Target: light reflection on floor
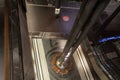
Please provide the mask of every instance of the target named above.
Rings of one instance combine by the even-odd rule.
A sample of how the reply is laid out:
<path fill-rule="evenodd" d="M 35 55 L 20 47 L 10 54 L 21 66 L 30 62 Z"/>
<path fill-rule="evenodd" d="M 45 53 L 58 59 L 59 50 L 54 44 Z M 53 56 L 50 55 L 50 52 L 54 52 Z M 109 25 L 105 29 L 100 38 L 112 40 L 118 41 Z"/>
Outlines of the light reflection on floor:
<path fill-rule="evenodd" d="M 50 80 L 50 75 L 48 69 L 49 66 L 47 66 L 46 58 L 45 57 L 45 53 L 42 41 L 42 39 L 38 38 L 31 38 L 31 42 L 32 52 L 34 67 L 36 78 L 36 80 Z M 81 46 L 78 47 L 80 48 L 78 48 L 73 56 L 76 63 L 79 74 L 82 80 L 94 80 L 89 68 L 86 60 L 82 51 Z M 66 43 L 62 42 L 63 45 L 66 45 L 64 44 Z M 62 44 L 57 44 L 60 45 Z"/>

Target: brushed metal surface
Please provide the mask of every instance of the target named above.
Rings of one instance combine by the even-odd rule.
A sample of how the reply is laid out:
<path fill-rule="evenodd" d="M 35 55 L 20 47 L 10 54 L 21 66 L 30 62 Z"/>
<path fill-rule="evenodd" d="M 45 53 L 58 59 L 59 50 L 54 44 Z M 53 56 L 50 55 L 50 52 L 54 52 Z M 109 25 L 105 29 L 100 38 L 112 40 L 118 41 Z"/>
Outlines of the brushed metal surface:
<path fill-rule="evenodd" d="M 54 13 L 54 6 L 52 7 L 50 7 L 46 5 L 41 5 L 31 4 L 27 4 L 27 20 L 29 33 L 35 34 L 39 34 L 41 32 L 50 32 L 48 33 L 52 32 L 61 34 L 63 34 L 58 36 L 57 34 L 58 37 L 62 36 L 63 37 L 68 37 L 75 21 L 76 17 L 78 13 L 79 9 L 78 7 L 63 7 L 62 6 L 60 15 L 57 19 L 56 16 Z M 64 21 L 63 18 L 65 16 L 66 16 L 70 19 L 68 21 Z"/>
<path fill-rule="evenodd" d="M 43 7 L 35 6 L 28 6 L 27 10 L 28 9 L 27 15 L 28 21 L 28 26 L 29 32 L 36 32 L 40 31 L 47 32 L 59 32 L 59 26 L 58 22 L 55 17 L 54 12 L 54 8 Z"/>
<path fill-rule="evenodd" d="M 75 70 L 71 72 L 73 73 L 69 72 L 71 73 L 67 75 L 69 76 L 63 76 L 65 77 L 61 76 L 63 75 L 59 76 L 55 73 L 52 73 L 50 67 L 49 60 L 48 58 L 52 57 L 52 55 L 50 57 L 50 54 L 52 54 L 54 53 L 48 53 L 51 52 L 58 51 L 62 52 L 62 50 L 63 50 L 67 40 L 53 39 L 47 39 L 37 38 L 37 37 L 35 38 L 31 36 L 30 36 L 32 51 L 33 56 L 34 66 L 36 80 L 39 79 L 44 80 L 48 79 L 47 80 L 73 80 L 75 77 L 75 80 L 94 80 L 94 78 L 92 74 L 89 66 L 83 51 L 80 45 L 79 48 L 78 48 L 73 56 L 73 64 L 74 66 L 72 67 L 76 68 L 72 70 Z M 47 61 L 47 65 L 46 63 Z M 49 54 L 49 57 L 48 56 Z"/>

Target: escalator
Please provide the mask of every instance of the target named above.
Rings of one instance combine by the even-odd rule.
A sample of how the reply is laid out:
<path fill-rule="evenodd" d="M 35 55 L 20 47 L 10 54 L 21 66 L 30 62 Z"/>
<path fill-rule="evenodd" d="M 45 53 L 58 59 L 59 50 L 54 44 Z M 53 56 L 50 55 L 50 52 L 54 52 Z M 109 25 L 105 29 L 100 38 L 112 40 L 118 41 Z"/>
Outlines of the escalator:
<path fill-rule="evenodd" d="M 117 46 L 118 44 L 119 45 L 118 41 L 119 43 L 119 40 L 114 42 L 109 42 L 103 43 L 99 45 L 94 47 L 96 57 L 99 62 L 99 64 L 100 62 L 103 67 L 103 70 L 107 72 L 105 73 L 107 73 L 112 76 L 109 76 L 110 78 L 115 80 L 119 79 L 120 74 L 119 73 L 120 71 L 119 66 L 120 68 L 119 60 L 120 62 L 119 49 L 118 50 Z M 116 46 L 115 44 L 116 42 L 117 44 Z"/>

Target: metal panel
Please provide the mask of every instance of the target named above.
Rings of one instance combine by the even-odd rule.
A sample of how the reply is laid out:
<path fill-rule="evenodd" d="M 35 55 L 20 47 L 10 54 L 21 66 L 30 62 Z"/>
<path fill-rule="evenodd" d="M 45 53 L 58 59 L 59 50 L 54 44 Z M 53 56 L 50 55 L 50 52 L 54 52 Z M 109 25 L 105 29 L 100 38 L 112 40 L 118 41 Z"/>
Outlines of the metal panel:
<path fill-rule="evenodd" d="M 54 8 L 55 10 L 54 6 L 43 5 L 35 4 L 31 4 L 27 3 L 27 20 L 29 33 L 35 34 L 39 34 L 41 32 L 55 32 L 63 35 L 60 36 L 63 36 L 68 37 L 69 33 L 70 33 L 71 29 L 73 26 L 74 22 L 79 10 L 80 6 L 78 4 L 77 7 L 72 7 L 66 6 L 68 7 L 61 6 L 61 12 L 59 17 L 57 19 L 56 16 L 54 13 Z M 66 21 L 62 18 L 66 17 L 67 15 L 68 21 Z"/>

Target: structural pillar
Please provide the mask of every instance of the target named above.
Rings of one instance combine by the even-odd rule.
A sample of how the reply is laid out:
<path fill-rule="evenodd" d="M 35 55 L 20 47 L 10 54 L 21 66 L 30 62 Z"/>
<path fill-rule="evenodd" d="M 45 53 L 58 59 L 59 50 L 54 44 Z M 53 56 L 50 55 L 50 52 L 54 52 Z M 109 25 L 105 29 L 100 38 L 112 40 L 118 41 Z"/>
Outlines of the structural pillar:
<path fill-rule="evenodd" d="M 86 1 L 82 10 L 78 17 L 79 17 L 77 21 L 79 22 L 74 22 L 77 24 L 74 24 L 74 25 L 69 38 L 66 44 L 62 54 L 61 55 L 58 59 L 57 58 L 56 65 L 57 65 L 59 69 L 64 69 L 68 66 L 70 65 L 68 64 L 71 58 L 75 51 L 78 47 L 82 41 L 87 35 L 87 34 L 89 31 L 94 25 L 101 14 L 109 2 L 111 0 L 86 0 Z"/>

